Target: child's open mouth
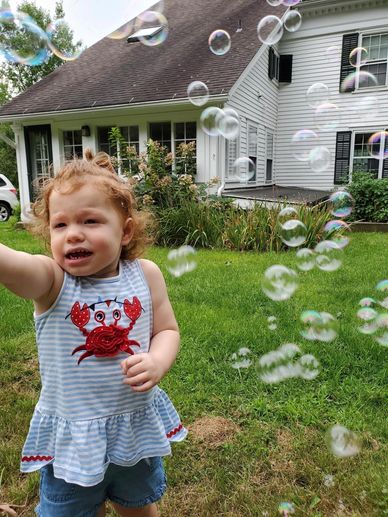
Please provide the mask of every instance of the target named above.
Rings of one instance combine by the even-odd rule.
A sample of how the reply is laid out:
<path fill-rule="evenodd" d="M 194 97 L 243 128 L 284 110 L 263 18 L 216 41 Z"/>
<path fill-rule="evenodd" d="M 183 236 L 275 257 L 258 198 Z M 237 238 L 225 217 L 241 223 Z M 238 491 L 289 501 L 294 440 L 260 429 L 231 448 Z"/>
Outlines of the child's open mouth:
<path fill-rule="evenodd" d="M 88 257 L 92 255 L 92 252 L 91 252 L 87 250 L 76 250 L 70 252 L 65 255 L 66 259 L 70 260 L 71 261 L 78 261 Z"/>

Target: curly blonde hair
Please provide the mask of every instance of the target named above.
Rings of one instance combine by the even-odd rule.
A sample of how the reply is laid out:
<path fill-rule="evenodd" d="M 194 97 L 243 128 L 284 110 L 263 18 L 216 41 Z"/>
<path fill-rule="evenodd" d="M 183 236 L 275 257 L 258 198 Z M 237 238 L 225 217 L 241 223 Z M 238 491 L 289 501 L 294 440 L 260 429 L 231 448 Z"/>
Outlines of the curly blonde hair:
<path fill-rule="evenodd" d="M 50 245 L 50 222 L 49 201 L 51 193 L 55 190 L 68 195 L 87 183 L 92 181 L 95 186 L 103 191 L 112 201 L 124 220 L 131 217 L 133 235 L 128 245 L 123 246 L 120 258 L 124 260 L 132 260 L 142 255 L 147 246 L 154 242 L 150 232 L 155 222 L 150 213 L 144 210 L 138 212 L 136 202 L 131 186 L 128 181 L 121 179 L 117 174 L 113 166 L 109 155 L 100 151 L 94 156 L 90 149 L 86 149 L 84 153 L 84 159 L 76 158 L 66 163 L 55 176 L 45 181 L 36 200 L 32 205 L 32 218 L 27 227 L 30 232 L 43 239 L 48 246 Z"/>

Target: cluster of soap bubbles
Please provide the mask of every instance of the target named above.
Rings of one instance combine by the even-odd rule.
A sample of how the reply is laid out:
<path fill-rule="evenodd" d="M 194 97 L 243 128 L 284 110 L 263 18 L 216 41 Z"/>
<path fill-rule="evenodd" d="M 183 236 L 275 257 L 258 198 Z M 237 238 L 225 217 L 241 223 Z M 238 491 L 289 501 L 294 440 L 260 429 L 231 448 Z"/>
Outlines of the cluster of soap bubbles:
<path fill-rule="evenodd" d="M 360 441 L 357 435 L 353 432 L 349 430 L 345 427 L 337 424 L 331 427 L 327 432 L 326 437 L 326 441 L 330 451 L 336 456 L 340 458 L 349 457 L 353 456 L 359 453 L 361 448 Z"/>
<path fill-rule="evenodd" d="M 357 317 L 360 322 L 358 329 L 362 334 L 368 335 L 372 335 L 378 344 L 384 347 L 388 347 L 388 280 L 382 280 L 377 284 L 375 289 L 376 293 L 375 297 L 365 297 L 360 300 L 359 304 L 360 308 L 357 312 Z"/>
<path fill-rule="evenodd" d="M 13 39 L 5 40 L 0 47 L 0 57 L 11 63 L 17 63 L 30 66 L 38 66 L 46 62 L 53 53 L 61 59 L 67 61 L 72 61 L 79 57 L 81 51 L 69 52 L 57 47 L 54 43 L 54 38 L 66 22 L 60 19 L 56 20 L 48 25 L 44 31 L 31 16 L 23 12 L 15 11 L 5 9 L 0 11 L 0 27 L 11 25 L 15 26 L 17 30 L 22 31 L 28 38 L 24 38 L 23 48 L 13 48 Z"/>
<path fill-rule="evenodd" d="M 197 265 L 196 258 L 196 250 L 192 247 L 187 245 L 183 245 L 177 249 L 170 250 L 167 256 L 167 268 L 171 275 L 177 278 L 196 269 Z"/>
<path fill-rule="evenodd" d="M 288 10 L 282 19 L 274 15 L 267 15 L 261 19 L 257 26 L 257 34 L 260 41 L 265 44 L 270 45 L 276 44 L 282 37 L 285 29 L 290 32 L 294 32 L 298 30 L 302 23 L 302 17 L 298 10 Z M 301 0 L 267 0 L 268 4 L 272 6 L 278 6 L 282 4 L 289 7 L 296 6 Z"/>
<path fill-rule="evenodd" d="M 310 168 L 313 172 L 320 173 L 327 170 L 331 164 L 331 152 L 326 146 L 320 145 L 318 132 L 325 133 L 336 131 L 341 122 L 343 111 L 338 105 L 330 101 L 330 94 L 329 87 L 324 83 L 318 82 L 311 85 L 306 92 L 306 99 L 309 106 L 314 109 L 315 130 L 309 129 L 298 130 L 292 137 L 292 150 L 294 158 L 302 162 L 308 162 Z M 341 92 L 351 91 L 356 88 L 363 87 L 377 86 L 378 82 L 376 77 L 371 73 L 360 68 L 368 60 L 368 51 L 362 47 L 358 47 L 350 51 L 349 62 L 355 69 L 341 83 Z M 350 108 L 353 114 L 363 121 L 371 121 L 375 119 L 379 109 L 378 97 L 368 95 L 355 100 Z M 373 158 L 388 158 L 388 147 L 380 144 L 387 141 L 388 132 L 384 130 L 373 133 L 368 142 L 368 151 Z M 338 59 L 339 47 L 329 47 L 326 52 L 330 59 L 334 56 Z"/>
<path fill-rule="evenodd" d="M 257 359 L 249 348 L 241 348 L 232 354 L 230 358 L 232 368 L 239 370 L 248 368 L 255 364 L 258 375 L 262 382 L 270 384 L 277 383 L 292 378 L 302 378 L 307 380 L 311 380 L 318 376 L 320 369 L 319 361 L 312 354 L 303 354 L 299 346 L 293 343 L 287 343 Z"/>
<path fill-rule="evenodd" d="M 323 229 L 324 240 L 320 241 L 313 250 L 306 248 L 301 248 L 296 252 L 297 266 L 300 271 L 305 272 L 312 270 L 315 266 L 324 271 L 329 272 L 336 271 L 342 264 L 343 249 L 349 242 L 350 226 L 341 219 L 351 214 L 354 205 L 354 201 L 351 195 L 345 191 L 337 191 L 331 195 L 328 201 L 331 212 L 337 219 L 328 222 Z M 281 301 L 288 300 L 294 293 L 298 286 L 298 276 L 296 271 L 283 265 L 273 265 L 264 272 L 262 283 L 262 289 L 267 296 L 275 301 Z M 283 243 L 292 248 L 299 247 L 306 242 L 308 231 L 304 223 L 300 221 L 297 210 L 293 207 L 287 206 L 279 212 L 277 224 L 280 237 Z"/>
<path fill-rule="evenodd" d="M 320 365 L 317 359 L 311 354 L 302 354 L 301 350 L 298 345 L 291 343 L 287 343 L 272 351 L 260 357 L 258 363 L 258 375 L 261 381 L 269 384 L 278 383 L 285 380 L 298 377 L 308 380 L 312 380 L 318 376 L 320 369 Z"/>
<path fill-rule="evenodd" d="M 204 132 L 210 136 L 222 136 L 228 140 L 235 140 L 240 132 L 240 118 L 237 112 L 232 108 L 228 108 L 221 109 L 214 106 L 210 106 L 203 111 L 200 118 L 200 123 Z"/>

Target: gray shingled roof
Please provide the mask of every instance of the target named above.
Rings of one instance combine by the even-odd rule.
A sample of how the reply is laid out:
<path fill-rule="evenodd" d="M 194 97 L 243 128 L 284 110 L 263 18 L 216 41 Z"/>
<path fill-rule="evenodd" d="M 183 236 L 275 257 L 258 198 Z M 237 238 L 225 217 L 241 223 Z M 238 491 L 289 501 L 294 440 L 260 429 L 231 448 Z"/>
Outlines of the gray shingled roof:
<path fill-rule="evenodd" d="M 152 101 L 158 101 L 187 97 L 187 85 L 194 80 L 200 80 L 206 83 L 211 95 L 227 93 L 247 66 L 261 45 L 257 35 L 257 25 L 260 19 L 269 14 L 282 15 L 286 8 L 282 6 L 272 7 L 264 0 L 165 0 L 165 14 L 169 23 L 169 34 L 167 40 L 159 46 L 148 47 L 140 43 L 129 43 L 125 40 L 103 39 L 88 49 L 76 61 L 65 63 L 55 71 L 0 108 L 0 116 L 62 111 L 95 107 L 124 105 Z M 232 41 L 231 50 L 223 56 L 216 56 L 210 52 L 207 43 L 210 33 L 217 29 L 224 29 L 230 33 Z M 243 31 L 236 32 L 240 19 Z"/>

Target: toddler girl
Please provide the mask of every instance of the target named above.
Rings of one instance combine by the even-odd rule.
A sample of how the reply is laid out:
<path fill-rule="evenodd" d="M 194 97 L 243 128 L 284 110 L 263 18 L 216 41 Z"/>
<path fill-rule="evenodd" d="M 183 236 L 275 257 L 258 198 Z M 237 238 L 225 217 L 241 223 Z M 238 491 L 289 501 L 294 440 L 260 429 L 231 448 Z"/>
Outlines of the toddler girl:
<path fill-rule="evenodd" d="M 179 346 L 179 331 L 161 271 L 153 262 L 138 258 L 147 244 L 146 214 L 137 212 L 131 187 L 117 176 L 107 154 L 99 153 L 95 158 L 88 149 L 83 160 L 69 161 L 55 177 L 47 182 L 33 207 L 32 230 L 48 240 L 53 258 L 16 251 L 0 244 L 0 283 L 19 296 L 33 300 L 42 389 L 30 425 L 21 460 L 21 472 L 41 471 L 40 502 L 36 509 L 37 515 L 44 517 L 80 517 L 105 515 L 105 502 L 108 498 L 121 516 L 158 516 L 155 501 L 161 498 L 167 486 L 161 458 L 171 453 L 170 442 L 184 439 L 186 432 L 170 399 L 157 385 L 175 361 Z"/>

